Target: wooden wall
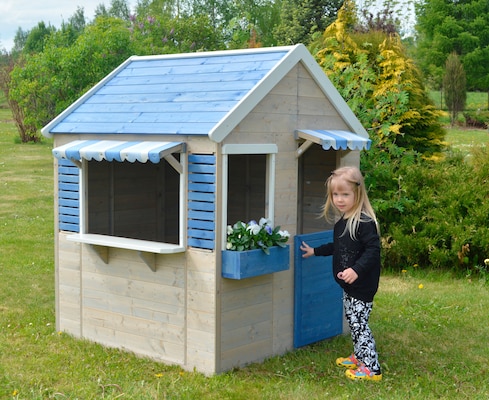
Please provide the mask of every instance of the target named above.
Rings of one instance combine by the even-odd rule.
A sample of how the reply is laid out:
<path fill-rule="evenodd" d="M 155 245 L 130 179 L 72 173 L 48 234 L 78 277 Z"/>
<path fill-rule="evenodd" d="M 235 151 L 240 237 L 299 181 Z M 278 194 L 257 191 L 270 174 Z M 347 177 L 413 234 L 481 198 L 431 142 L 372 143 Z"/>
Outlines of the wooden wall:
<path fill-rule="evenodd" d="M 57 262 L 56 269 L 56 312 L 57 316 L 56 320 L 57 330 L 69 333 L 76 337 L 81 337 L 81 312 L 82 308 L 81 303 L 82 296 L 81 291 L 81 248 L 79 244 L 72 242 L 66 241 L 67 233 L 59 232 L 57 240 L 58 241 L 56 258 Z"/>
<path fill-rule="evenodd" d="M 304 197 L 299 203 L 299 159 L 295 156 L 298 144 L 294 138 L 294 129 L 349 129 L 346 124 L 304 67 L 300 64 L 292 70 L 276 86 L 234 130 L 222 143 L 275 143 L 279 146 L 276 158 L 275 214 L 274 222 L 293 236 L 298 233 L 298 206 L 303 207 Z M 225 370 L 261 360 L 273 355 L 282 354 L 293 348 L 294 250 L 291 245 L 291 267 L 288 271 L 237 281 L 221 279 L 220 338 L 221 354 L 219 370 Z M 311 184 L 319 187 L 309 190 L 315 197 L 307 210 L 301 213 L 301 218 L 308 218 L 307 224 L 314 225 L 312 229 L 319 229 L 312 222 L 312 208 L 322 204 L 324 200 L 324 182 L 329 172 L 336 167 L 341 157 L 334 151 L 327 152 L 321 148 L 313 150 L 313 161 L 307 162 L 308 178 L 315 178 Z M 322 164 L 321 170 L 316 173 L 309 171 L 316 164 Z"/>
<path fill-rule="evenodd" d="M 156 273 L 150 270 L 134 251 L 113 248 L 109 249 L 109 263 L 105 264 L 90 246 L 68 241 L 66 233 L 59 233 L 59 252 L 57 298 L 57 329 L 78 337 L 82 337 L 108 346 L 128 350 L 170 364 L 177 364 L 188 370 L 196 369 L 209 375 L 216 372 L 216 297 L 215 252 L 190 249 L 185 253 L 157 255 Z"/>

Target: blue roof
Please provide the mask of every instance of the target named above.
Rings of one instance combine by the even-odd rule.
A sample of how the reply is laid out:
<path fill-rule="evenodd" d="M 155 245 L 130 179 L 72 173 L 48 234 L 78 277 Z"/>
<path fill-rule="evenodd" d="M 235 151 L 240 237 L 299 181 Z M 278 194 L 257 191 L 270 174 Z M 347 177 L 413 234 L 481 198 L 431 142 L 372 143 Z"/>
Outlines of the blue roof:
<path fill-rule="evenodd" d="M 332 86 L 324 90 L 336 91 L 308 51 L 303 45 L 283 47 L 153 56 L 131 57 L 41 130 L 46 137 L 56 133 L 75 134 L 206 135 L 218 142 L 224 138 L 297 62 L 302 61 L 311 66 L 313 75 L 319 75 L 318 82 L 322 81 Z M 343 102 L 340 106 L 349 118 L 356 119 L 339 94 L 333 93 L 336 102 Z M 356 128 L 363 130 L 359 121 Z"/>

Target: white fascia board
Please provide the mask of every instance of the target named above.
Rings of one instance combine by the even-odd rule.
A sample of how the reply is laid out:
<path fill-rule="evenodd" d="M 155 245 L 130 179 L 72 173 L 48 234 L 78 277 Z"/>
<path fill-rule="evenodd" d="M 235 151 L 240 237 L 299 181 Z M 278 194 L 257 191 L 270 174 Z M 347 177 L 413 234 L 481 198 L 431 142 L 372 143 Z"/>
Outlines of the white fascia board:
<path fill-rule="evenodd" d="M 123 69 L 130 63 L 132 62 L 134 57 L 130 57 L 118 67 L 105 77 L 68 107 L 57 116 L 45 126 L 41 130 L 42 135 L 48 138 L 54 137 L 50 130 L 60 122 L 68 115 L 80 106 Z"/>

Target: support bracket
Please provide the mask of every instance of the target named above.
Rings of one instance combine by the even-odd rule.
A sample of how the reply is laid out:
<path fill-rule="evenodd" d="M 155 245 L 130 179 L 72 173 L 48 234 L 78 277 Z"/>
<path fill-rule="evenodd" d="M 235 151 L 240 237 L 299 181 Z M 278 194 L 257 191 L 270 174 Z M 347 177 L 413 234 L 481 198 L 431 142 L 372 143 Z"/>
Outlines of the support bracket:
<path fill-rule="evenodd" d="M 138 251 L 139 256 L 153 272 L 156 272 L 156 254 L 148 252 Z"/>
<path fill-rule="evenodd" d="M 108 247 L 105 246 L 91 245 L 92 248 L 102 261 L 106 264 L 108 264 L 109 260 L 109 251 Z"/>

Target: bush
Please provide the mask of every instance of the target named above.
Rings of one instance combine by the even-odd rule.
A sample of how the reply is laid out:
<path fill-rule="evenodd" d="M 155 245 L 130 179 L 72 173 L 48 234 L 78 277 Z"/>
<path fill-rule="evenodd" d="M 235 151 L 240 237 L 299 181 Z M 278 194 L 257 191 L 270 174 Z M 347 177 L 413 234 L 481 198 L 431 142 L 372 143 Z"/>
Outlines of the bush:
<path fill-rule="evenodd" d="M 378 216 L 382 231 L 383 253 L 383 262 L 385 269 L 398 270 L 417 264 L 424 267 L 464 271 L 478 269 L 489 256 L 489 160 L 489 149 L 485 147 L 474 148 L 468 158 L 456 153 L 448 153 L 444 159 L 437 161 L 423 159 L 410 152 L 398 159 L 387 161 L 374 152 L 363 156 L 362 164 L 370 190 L 369 195 Z"/>
<path fill-rule="evenodd" d="M 479 110 L 477 111 L 467 111 L 463 113 L 465 119 L 465 123 L 467 127 L 468 126 L 476 128 L 489 128 L 489 111 L 483 111 Z"/>

